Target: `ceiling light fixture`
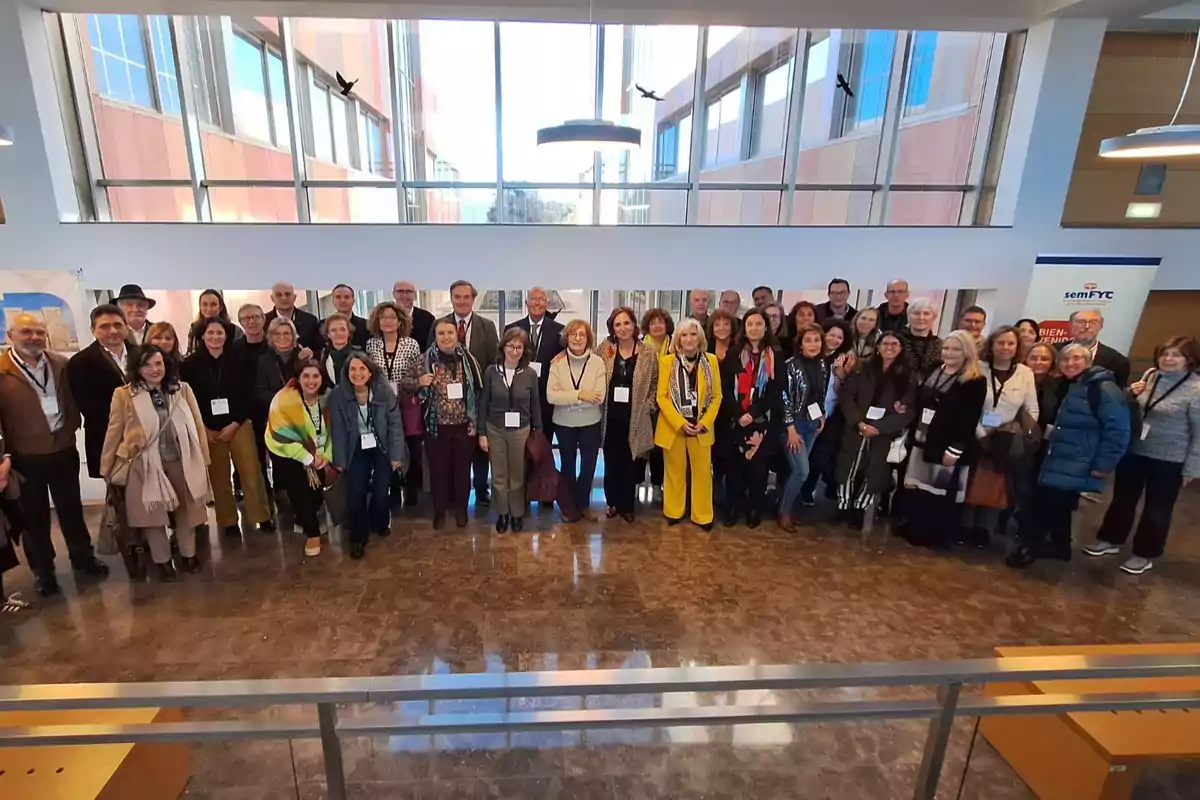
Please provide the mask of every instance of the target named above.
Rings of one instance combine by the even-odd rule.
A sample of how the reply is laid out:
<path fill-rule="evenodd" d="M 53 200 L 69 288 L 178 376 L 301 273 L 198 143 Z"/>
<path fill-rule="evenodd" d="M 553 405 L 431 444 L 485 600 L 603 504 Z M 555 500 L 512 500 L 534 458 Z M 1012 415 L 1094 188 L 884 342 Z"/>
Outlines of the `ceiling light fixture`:
<path fill-rule="evenodd" d="M 15 142 L 13 129 L 9 126 L 0 123 L 0 146 L 12 146 Z"/>
<path fill-rule="evenodd" d="M 1196 45 L 1178 105 L 1168 125 L 1143 128 L 1127 135 L 1106 139 L 1101 142 L 1099 153 L 1102 158 L 1123 159 L 1137 159 L 1164 158 L 1200 155 L 1200 125 L 1180 125 L 1176 123 L 1188 93 L 1200 51 L 1200 32 L 1198 32 Z"/>
<path fill-rule="evenodd" d="M 592 152 L 619 152 L 641 146 L 641 133 L 640 129 L 618 124 L 598 118 L 600 111 L 598 102 L 596 109 L 597 119 L 568 120 L 561 124 L 539 129 L 537 133 L 537 146 L 554 145 L 556 149 L 562 146 L 568 146 L 574 149 Z M 589 28 L 593 24 L 592 4 L 589 0 Z M 603 95 L 602 90 L 598 87 L 596 91 L 597 99 Z"/>

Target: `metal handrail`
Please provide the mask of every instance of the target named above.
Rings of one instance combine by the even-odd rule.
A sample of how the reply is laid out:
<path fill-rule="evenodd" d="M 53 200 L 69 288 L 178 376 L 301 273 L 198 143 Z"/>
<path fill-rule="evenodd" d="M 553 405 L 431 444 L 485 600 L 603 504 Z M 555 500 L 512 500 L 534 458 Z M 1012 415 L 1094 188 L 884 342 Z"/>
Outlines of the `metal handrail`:
<path fill-rule="evenodd" d="M 316 705 L 317 722 L 272 722 L 236 720 L 122 724 L 48 725 L 0 728 L 0 747 L 54 746 L 110 743 L 312 738 L 322 739 L 328 794 L 336 800 L 346 797 L 339 736 L 466 733 L 775 723 L 790 723 L 866 719 L 930 719 L 930 724 L 914 797 L 923 800 L 935 797 L 954 717 L 1132 710 L 1200 709 L 1200 692 L 1011 695 L 998 697 L 960 696 L 964 685 L 1008 682 L 1185 677 L 1200 677 L 1200 653 L 1190 655 L 1040 656 L 934 662 L 741 666 L 318 679 L 40 685 L 0 687 L 0 711 L 166 707 L 258 707 L 270 705 Z M 627 708 L 409 715 L 378 715 L 338 719 L 337 705 L 409 701 L 507 699 L 554 696 L 629 695 L 750 690 L 806 690 L 852 687 L 914 687 L 937 687 L 937 698 L 915 699 L 791 702 L 772 705 Z"/>

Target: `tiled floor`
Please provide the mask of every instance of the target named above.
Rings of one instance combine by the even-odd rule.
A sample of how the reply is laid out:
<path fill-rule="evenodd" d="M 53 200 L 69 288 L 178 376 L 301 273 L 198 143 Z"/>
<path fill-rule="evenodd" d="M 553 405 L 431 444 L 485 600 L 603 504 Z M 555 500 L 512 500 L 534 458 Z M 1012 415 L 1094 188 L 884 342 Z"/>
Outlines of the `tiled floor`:
<path fill-rule="evenodd" d="M 1116 559 L 1041 565 L 1020 574 L 1002 566 L 1000 551 L 939 555 L 911 548 L 880 529 L 867 537 L 822 523 L 827 512 L 818 508 L 794 536 L 774 527 L 700 530 L 687 524 L 669 528 L 648 509 L 636 525 L 608 522 L 562 525 L 551 512 L 535 513 L 525 533 L 497 535 L 483 522 L 435 533 L 425 519 L 399 516 L 391 538 L 372 540 L 365 561 L 352 562 L 336 542 L 317 558 L 305 559 L 298 535 L 248 534 L 245 540 L 215 541 L 205 571 L 173 585 L 126 583 L 114 558 L 114 575 L 104 584 L 77 587 L 62 566 L 65 594 L 17 617 L 0 617 L 0 683 L 332 676 L 761 663 L 837 662 L 987 656 L 995 645 L 1192 640 L 1200 627 L 1200 493 L 1190 491 L 1181 499 L 1169 554 L 1152 572 L 1136 578 L 1118 572 Z M 347 740 L 346 775 L 356 797 L 569 797 L 910 798 L 925 731 L 924 722 L 686 729 Z M 189 797 L 262 799 L 324 796 L 320 750 L 314 741 L 196 746 Z M 1026 798 L 1032 795 L 981 738 L 966 775 L 962 798 Z M 1138 791 L 1139 798 L 1200 797 L 1200 771 L 1177 769 L 1155 774 Z M 956 797 L 974 721 L 962 720 L 956 728 L 939 796 Z M 675 703 L 771 703 L 779 696 L 672 696 Z M 1089 541 L 1103 507 L 1085 502 L 1077 536 Z M 32 583 L 23 567 L 6 575 L 8 587 L 32 595 Z"/>

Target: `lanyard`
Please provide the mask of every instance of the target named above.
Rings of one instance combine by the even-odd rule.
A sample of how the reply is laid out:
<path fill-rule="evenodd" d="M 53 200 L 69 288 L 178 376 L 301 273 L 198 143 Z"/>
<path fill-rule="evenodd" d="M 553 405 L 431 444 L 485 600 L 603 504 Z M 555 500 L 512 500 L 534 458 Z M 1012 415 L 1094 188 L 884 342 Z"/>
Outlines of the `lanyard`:
<path fill-rule="evenodd" d="M 223 384 L 223 370 L 224 364 L 218 357 L 209 357 L 212 359 L 208 369 L 210 376 L 214 381 L 214 397 L 222 397 L 221 392 Z M 218 367 L 214 376 L 213 365 Z"/>
<path fill-rule="evenodd" d="M 371 402 L 371 394 L 369 389 L 366 406 L 367 412 L 364 413 L 363 406 L 356 404 L 356 411 L 362 424 L 370 430 L 374 431 L 373 420 L 373 416 L 370 412 Z"/>
<path fill-rule="evenodd" d="M 570 357 L 567 357 L 569 374 L 572 382 L 573 388 L 578 392 L 586 371 L 587 366 L 591 356 L 589 355 L 585 358 L 578 380 L 575 376 L 572 367 Z"/>
<path fill-rule="evenodd" d="M 941 380 L 941 376 L 934 378 L 933 387 L 936 394 L 940 396 L 945 388 L 958 377 L 958 372 L 949 374 L 946 380 Z M 937 376 L 939 372 L 943 376 L 947 375 L 943 370 L 939 370 L 938 373 L 933 374 Z"/>
<path fill-rule="evenodd" d="M 508 398 L 507 407 L 508 410 L 513 410 L 512 389 L 512 382 L 519 373 L 521 368 L 517 367 L 510 376 L 505 366 L 502 364 L 499 366 L 506 389 Z"/>
<path fill-rule="evenodd" d="M 989 380 L 991 384 L 992 392 L 992 407 L 993 411 L 997 408 L 999 395 L 1002 391 L 1005 384 L 1015 373 L 1015 365 L 1003 380 L 997 380 L 996 374 L 995 370 L 992 370 Z"/>
<path fill-rule="evenodd" d="M 43 380 L 39 381 L 33 372 L 26 366 L 20 358 L 14 355 L 13 360 L 29 379 L 36 387 L 42 396 L 48 396 L 48 388 L 50 380 L 49 367 L 48 363 L 43 362 L 42 368 Z"/>
<path fill-rule="evenodd" d="M 322 434 L 323 426 L 323 422 L 320 407 L 320 403 L 319 398 L 315 405 L 310 407 L 302 395 L 302 401 L 311 421 L 313 422 L 318 440 L 319 440 Z M 316 414 L 312 414 L 315 408 Z"/>
<path fill-rule="evenodd" d="M 1157 390 L 1159 382 L 1159 375 L 1156 373 L 1154 380 L 1154 385 L 1150 388 L 1150 393 L 1143 416 L 1148 414 L 1164 400 L 1190 378 L 1190 373 L 1185 373 L 1181 379 L 1171 386 L 1162 394 L 1156 400 L 1153 395 L 1155 390 Z"/>
<path fill-rule="evenodd" d="M 398 355 L 399 347 L 399 339 L 398 337 L 396 350 L 391 353 L 390 356 L 386 350 L 386 343 L 383 355 L 384 355 L 385 367 L 387 380 L 393 380 L 395 362 Z"/>

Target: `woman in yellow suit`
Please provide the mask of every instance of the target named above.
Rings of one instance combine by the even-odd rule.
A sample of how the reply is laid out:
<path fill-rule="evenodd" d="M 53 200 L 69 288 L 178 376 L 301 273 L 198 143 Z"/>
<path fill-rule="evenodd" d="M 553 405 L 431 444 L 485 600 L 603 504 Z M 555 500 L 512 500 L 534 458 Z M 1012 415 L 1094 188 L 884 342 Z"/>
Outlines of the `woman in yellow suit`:
<path fill-rule="evenodd" d="M 659 411 L 654 443 L 665 453 L 664 514 L 671 525 L 681 522 L 685 511 L 687 482 L 690 468 L 691 483 L 691 520 L 706 530 L 711 530 L 714 519 L 711 464 L 711 452 L 714 441 L 713 428 L 722 399 L 718 360 L 707 352 L 706 337 L 700 324 L 693 318 L 681 320 L 673 334 L 672 353 L 660 357 L 657 399 Z"/>

